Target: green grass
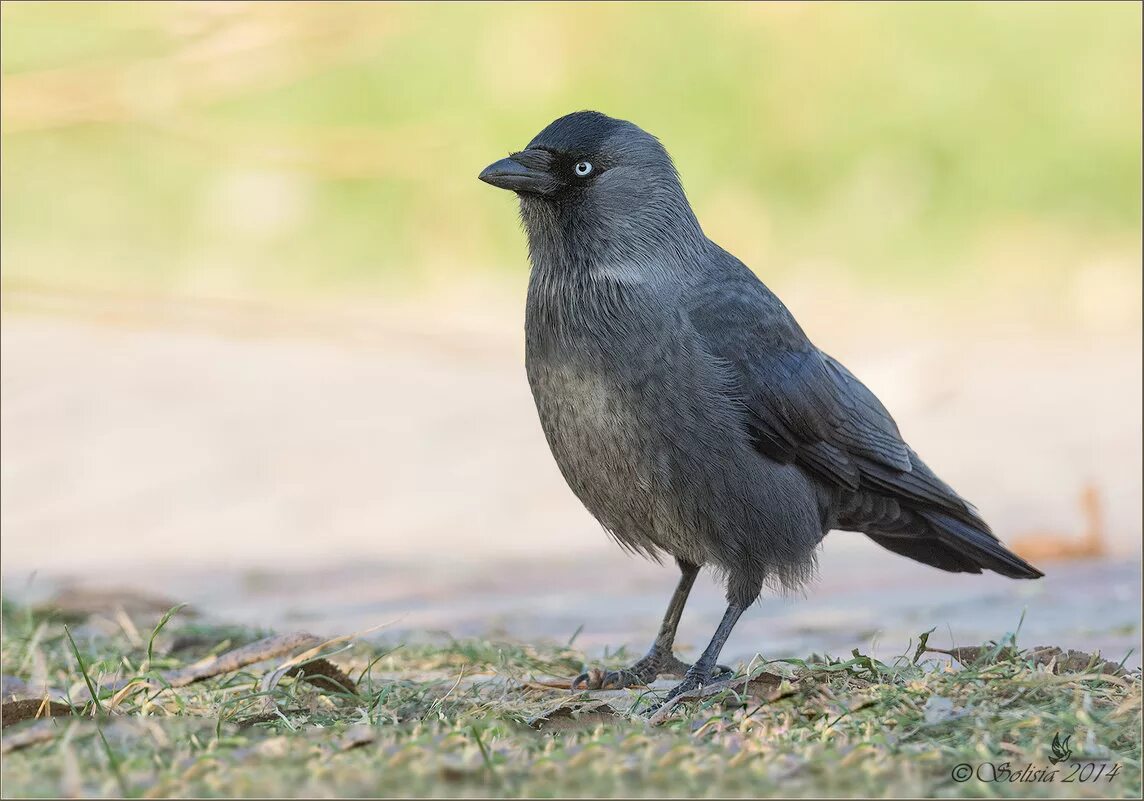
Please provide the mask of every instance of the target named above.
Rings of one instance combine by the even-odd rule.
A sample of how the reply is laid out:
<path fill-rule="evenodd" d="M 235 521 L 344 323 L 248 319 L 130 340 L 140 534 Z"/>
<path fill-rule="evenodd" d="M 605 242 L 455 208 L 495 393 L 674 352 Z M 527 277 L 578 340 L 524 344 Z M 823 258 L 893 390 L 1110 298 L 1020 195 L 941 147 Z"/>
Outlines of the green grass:
<path fill-rule="evenodd" d="M 358 684 L 356 693 L 287 676 L 268 690 L 265 677 L 285 656 L 177 688 L 115 693 L 104 690 L 114 679 L 155 677 L 266 634 L 173 617 L 157 633 L 97 616 L 70 626 L 6 603 L 2 650 L 4 676 L 45 681 L 78 701 L 90 682 L 101 701 L 77 703 L 77 715 L 20 723 L 5 730 L 5 740 L 43 730 L 43 741 L 6 753 L 3 764 L 4 795 L 255 796 L 604 796 L 929 795 L 978 797 L 1139 796 L 1141 789 L 1141 684 L 1138 676 L 1107 675 L 1074 665 L 1057 673 L 1022 653 L 988 647 L 967 666 L 952 666 L 911 645 L 891 664 L 860 655 L 766 662 L 760 657 L 744 668 L 758 678 L 750 686 L 688 701 L 654 727 L 640 714 L 653 694 L 638 690 L 574 695 L 533 680 L 579 673 L 586 657 L 570 647 L 470 640 L 403 646 L 364 639 L 323 649 Z M 954 783 L 950 774 L 960 763 L 1048 767 L 1056 733 L 1070 738 L 1072 754 L 1049 783 Z M 1074 762 L 1104 767 L 1101 781 L 1065 782 Z"/>
<path fill-rule="evenodd" d="M 3 6 L 1 71 L 4 81 L 2 260 L 7 281 L 193 293 L 383 293 L 441 276 L 521 274 L 526 253 L 511 199 L 475 181 L 481 166 L 526 143 L 549 119 L 589 106 L 634 120 L 661 136 L 678 161 L 689 194 L 708 233 L 765 275 L 802 275 L 825 266 L 874 284 L 930 287 L 962 283 L 973 292 L 984 282 L 1068 282 L 1094 262 L 1139 261 L 1141 9 L 1137 3 L 1044 4 L 346 4 L 9 3 Z"/>

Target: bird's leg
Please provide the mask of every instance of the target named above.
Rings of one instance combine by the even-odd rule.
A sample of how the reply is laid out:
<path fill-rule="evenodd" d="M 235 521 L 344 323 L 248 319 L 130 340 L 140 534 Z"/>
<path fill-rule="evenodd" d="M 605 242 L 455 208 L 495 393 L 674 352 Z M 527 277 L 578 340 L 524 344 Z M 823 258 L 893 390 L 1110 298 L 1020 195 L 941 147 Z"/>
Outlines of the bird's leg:
<path fill-rule="evenodd" d="M 650 684 L 662 675 L 685 676 L 692 667 L 673 656 L 673 645 L 677 630 L 685 605 L 700 569 L 697 565 L 676 559 L 681 571 L 681 578 L 672 596 L 654 644 L 648 654 L 626 669 L 606 672 L 594 670 L 580 674 L 571 684 L 572 690 L 587 689 L 616 689 Z M 729 672 L 729 669 L 719 666 L 719 670 Z"/>
<path fill-rule="evenodd" d="M 647 684 L 653 681 L 660 675 L 672 675 L 683 676 L 690 666 L 675 657 L 673 653 L 673 646 L 677 631 L 686 602 L 699 572 L 699 567 L 691 563 L 677 560 L 681 573 L 681 578 L 671 598 L 658 634 L 648 654 L 635 663 L 628 671 L 638 679 L 637 685 Z"/>
<path fill-rule="evenodd" d="M 734 626 L 744 610 L 744 607 L 731 601 L 710 643 L 696 662 L 687 672 L 683 681 L 670 690 L 664 700 L 650 712 L 654 712 L 671 700 L 684 693 L 712 683 L 713 678 L 712 673 L 719 655 Z"/>

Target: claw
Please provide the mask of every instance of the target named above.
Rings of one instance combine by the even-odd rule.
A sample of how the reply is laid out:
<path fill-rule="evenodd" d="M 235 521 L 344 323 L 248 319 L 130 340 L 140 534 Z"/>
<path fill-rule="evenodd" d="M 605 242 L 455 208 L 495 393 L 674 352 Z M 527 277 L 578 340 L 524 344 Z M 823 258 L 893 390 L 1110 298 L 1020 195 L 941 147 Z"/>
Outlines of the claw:
<path fill-rule="evenodd" d="M 645 686 L 648 682 L 643 679 L 639 674 L 630 670 L 621 670 L 606 673 L 603 678 L 601 688 L 606 690 Z"/>
<path fill-rule="evenodd" d="M 600 669 L 594 668 L 581 674 L 571 681 L 570 690 L 574 692 L 582 690 L 588 690 L 601 689 L 603 685 L 604 673 Z"/>
<path fill-rule="evenodd" d="M 648 684 L 638 674 L 630 670 L 608 671 L 606 672 L 595 668 L 581 674 L 571 681 L 570 688 L 573 692 L 585 690 L 614 690 L 642 686 Z"/>

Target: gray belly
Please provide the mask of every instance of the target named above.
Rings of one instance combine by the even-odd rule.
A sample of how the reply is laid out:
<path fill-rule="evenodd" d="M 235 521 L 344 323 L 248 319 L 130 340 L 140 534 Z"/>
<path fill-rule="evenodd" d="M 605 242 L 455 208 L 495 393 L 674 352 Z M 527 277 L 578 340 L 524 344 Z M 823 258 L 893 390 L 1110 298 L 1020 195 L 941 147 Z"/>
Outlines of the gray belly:
<path fill-rule="evenodd" d="M 623 386 L 616 380 L 585 369 L 530 365 L 529 376 L 541 423 L 554 457 L 571 489 L 605 528 L 625 547 L 651 554 L 660 550 L 702 565 L 708 558 L 699 536 L 681 523 L 679 478 L 671 454 L 675 450 L 670 432 L 672 421 L 656 414 L 655 405 L 634 386 Z"/>

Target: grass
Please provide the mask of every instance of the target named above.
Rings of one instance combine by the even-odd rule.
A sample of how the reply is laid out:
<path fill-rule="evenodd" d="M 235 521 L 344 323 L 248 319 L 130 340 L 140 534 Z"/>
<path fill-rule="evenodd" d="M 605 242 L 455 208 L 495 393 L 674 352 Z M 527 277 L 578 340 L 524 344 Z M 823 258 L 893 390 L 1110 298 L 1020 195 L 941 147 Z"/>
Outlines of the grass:
<path fill-rule="evenodd" d="M 890 664 L 860 654 L 767 662 L 760 657 L 742 668 L 754 679 L 681 704 L 655 726 L 639 713 L 656 693 L 638 690 L 576 694 L 543 684 L 544 677 L 567 677 L 580 671 L 587 657 L 569 646 L 466 640 L 406 646 L 363 638 L 320 645 L 298 661 L 337 666 L 348 678 L 341 685 L 271 668 L 286 661 L 282 654 L 179 687 L 166 680 L 205 657 L 257 642 L 265 633 L 203 623 L 178 614 L 143 625 L 99 615 L 68 625 L 8 603 L 3 610 L 3 675 L 52 685 L 75 702 L 75 714 L 5 728 L 4 796 L 96 795 L 101 796 L 663 796 L 868 795 L 1138 797 L 1141 791 L 1141 684 L 1139 676 L 1110 675 L 1071 659 L 1048 665 L 1010 647 L 986 647 L 966 655 L 964 666 L 913 646 Z M 1073 751 L 1048 781 L 954 782 L 950 775 L 959 764 L 1047 768 L 1057 734 Z M 1074 762 L 1091 776 L 1066 783 Z M 142 682 L 114 692 L 113 679 Z M 20 738 L 34 743 L 8 750 Z"/>

